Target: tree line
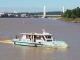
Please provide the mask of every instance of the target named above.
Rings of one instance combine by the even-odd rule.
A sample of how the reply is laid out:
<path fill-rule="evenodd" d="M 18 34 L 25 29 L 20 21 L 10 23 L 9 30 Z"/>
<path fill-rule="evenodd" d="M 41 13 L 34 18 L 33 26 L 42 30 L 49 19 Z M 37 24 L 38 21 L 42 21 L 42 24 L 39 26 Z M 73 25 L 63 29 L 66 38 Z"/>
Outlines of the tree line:
<path fill-rule="evenodd" d="M 62 17 L 69 18 L 74 18 L 72 19 L 79 18 L 80 18 L 80 8 L 78 7 L 76 8 L 75 8 L 72 10 L 67 9 L 62 15 Z"/>

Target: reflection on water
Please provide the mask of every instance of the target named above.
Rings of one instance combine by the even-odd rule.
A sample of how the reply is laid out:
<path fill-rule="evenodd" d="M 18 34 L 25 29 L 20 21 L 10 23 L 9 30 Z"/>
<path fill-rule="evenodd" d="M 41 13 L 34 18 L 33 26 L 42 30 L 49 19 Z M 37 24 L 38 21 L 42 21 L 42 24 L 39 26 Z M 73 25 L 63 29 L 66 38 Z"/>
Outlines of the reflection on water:
<path fill-rule="evenodd" d="M 29 18 L 0 18 L 0 37 L 4 36 L 5 37 L 11 38 L 12 39 L 16 34 L 21 33 L 25 33 L 25 32 L 27 33 L 32 32 L 41 33 L 42 31 L 42 29 L 44 29 L 48 32 L 52 33 L 53 34 L 53 38 L 54 36 L 57 40 L 61 40 L 64 41 L 68 44 L 70 48 L 68 49 L 57 49 L 42 47 L 34 47 L 20 46 L 11 44 L 1 43 L 0 44 L 0 60 L 77 60 L 75 59 L 80 60 L 79 55 L 80 57 L 80 52 L 79 54 L 80 49 L 79 44 L 80 46 L 80 23 L 63 22 L 56 20 L 41 19 L 39 18 L 40 19 L 31 18 L 27 19 Z M 25 24 L 21 23 L 24 21 L 25 21 Z"/>
<path fill-rule="evenodd" d="M 68 50 L 64 49 L 56 49 L 43 47 L 33 47 L 19 46 L 14 46 L 20 50 L 19 56 L 21 53 L 21 57 L 19 58 L 23 58 L 27 59 L 32 60 L 32 59 L 35 60 L 39 59 L 37 60 L 48 60 L 51 59 L 49 60 L 56 59 L 56 58 L 54 57 L 62 54 L 63 56 L 67 54 Z M 25 57 L 26 57 L 27 58 L 25 58 Z"/>

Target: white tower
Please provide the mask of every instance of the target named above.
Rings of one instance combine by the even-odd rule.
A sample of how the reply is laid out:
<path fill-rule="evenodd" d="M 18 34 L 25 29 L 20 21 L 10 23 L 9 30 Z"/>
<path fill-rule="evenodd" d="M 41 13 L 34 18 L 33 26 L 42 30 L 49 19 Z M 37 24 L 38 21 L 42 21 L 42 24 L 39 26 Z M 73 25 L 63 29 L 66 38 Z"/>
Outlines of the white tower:
<path fill-rule="evenodd" d="M 63 14 L 65 11 L 65 9 L 63 5 Z"/>
<path fill-rule="evenodd" d="M 46 6 L 44 6 L 44 7 L 43 17 L 41 18 L 45 18 L 46 14 Z"/>
<path fill-rule="evenodd" d="M 46 6 L 44 6 L 44 18 L 46 15 Z"/>

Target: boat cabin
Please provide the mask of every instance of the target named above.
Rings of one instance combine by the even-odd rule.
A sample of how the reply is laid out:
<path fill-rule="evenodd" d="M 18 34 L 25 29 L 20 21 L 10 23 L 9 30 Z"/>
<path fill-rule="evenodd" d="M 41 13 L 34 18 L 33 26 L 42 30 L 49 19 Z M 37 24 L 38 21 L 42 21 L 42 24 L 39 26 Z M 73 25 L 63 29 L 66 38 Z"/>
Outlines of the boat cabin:
<path fill-rule="evenodd" d="M 35 33 L 19 33 L 22 34 L 21 40 L 25 40 L 33 42 L 52 42 L 53 40 L 52 34 L 47 33 L 43 34 Z"/>

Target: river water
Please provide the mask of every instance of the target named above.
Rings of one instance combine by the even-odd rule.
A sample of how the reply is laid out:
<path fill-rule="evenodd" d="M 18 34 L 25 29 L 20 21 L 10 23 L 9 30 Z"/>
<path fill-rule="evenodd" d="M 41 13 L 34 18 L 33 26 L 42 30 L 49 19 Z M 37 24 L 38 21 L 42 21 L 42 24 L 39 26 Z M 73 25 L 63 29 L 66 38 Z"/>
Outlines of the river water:
<path fill-rule="evenodd" d="M 42 29 L 45 29 L 45 31 L 50 33 L 54 35 L 52 36 L 56 38 L 56 40 L 61 40 L 66 42 L 69 46 L 69 48 L 67 49 L 56 49 L 50 48 L 36 47 L 32 47 L 22 46 L 10 44 L 0 43 L 0 60 L 80 60 L 80 55 L 79 50 L 80 52 L 80 46 L 79 48 L 80 44 L 80 23 L 64 22 L 57 20 L 50 20 L 46 18 L 45 19 L 39 18 L 0 18 L 0 37 L 3 37 L 1 36 L 12 38 L 10 39 L 14 38 L 15 35 L 19 33 L 27 33 L 31 32 L 42 33 Z"/>

